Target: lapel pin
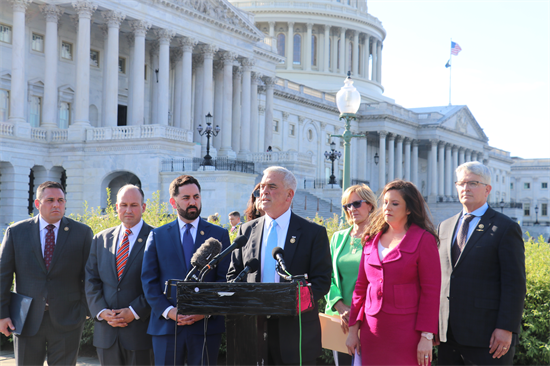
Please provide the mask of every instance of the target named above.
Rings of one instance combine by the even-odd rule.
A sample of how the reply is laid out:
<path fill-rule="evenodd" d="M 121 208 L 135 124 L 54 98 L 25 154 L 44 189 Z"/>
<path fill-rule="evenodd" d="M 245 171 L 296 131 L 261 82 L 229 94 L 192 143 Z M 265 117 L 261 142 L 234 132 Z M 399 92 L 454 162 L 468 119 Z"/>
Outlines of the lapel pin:
<path fill-rule="evenodd" d="M 484 227 L 484 225 L 483 224 L 479 224 L 478 227 L 479 229 L 483 229 Z"/>
<path fill-rule="evenodd" d="M 200 231 L 200 234 L 203 235 L 204 235 L 204 231 Z"/>
<path fill-rule="evenodd" d="M 290 238 L 290 243 L 292 243 L 292 244 L 296 242 L 296 237 L 294 236 L 292 236 L 291 240 Z"/>
<path fill-rule="evenodd" d="M 138 242 L 140 243 L 144 240 L 142 238 L 138 238 Z"/>
<path fill-rule="evenodd" d="M 69 231 L 69 229 L 70 228 L 66 227 L 65 226 L 64 231 Z"/>

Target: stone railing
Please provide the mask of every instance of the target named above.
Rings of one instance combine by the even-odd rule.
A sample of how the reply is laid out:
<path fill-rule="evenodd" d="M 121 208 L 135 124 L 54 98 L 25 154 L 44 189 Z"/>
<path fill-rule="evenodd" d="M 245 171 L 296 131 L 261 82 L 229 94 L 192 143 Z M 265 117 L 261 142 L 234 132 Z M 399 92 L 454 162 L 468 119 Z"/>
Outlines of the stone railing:
<path fill-rule="evenodd" d="M 114 140 L 140 139 L 149 138 L 165 138 L 178 141 L 188 142 L 192 142 L 192 132 L 190 131 L 169 126 L 151 125 L 143 125 L 139 126 L 125 126 L 109 127 L 91 128 L 86 130 L 86 140 L 91 141 Z"/>
<path fill-rule="evenodd" d="M 335 103 L 336 99 L 334 94 L 327 93 L 293 82 L 286 79 L 278 78 L 275 84 L 283 88 L 291 90 L 295 92 L 301 93 L 324 100 L 331 103 Z"/>
<path fill-rule="evenodd" d="M 255 163 L 262 163 L 285 162 L 297 162 L 312 163 L 312 158 L 307 155 L 301 154 L 295 151 L 283 151 L 281 152 L 272 152 L 252 153 L 247 156 L 248 160 L 249 160 Z"/>
<path fill-rule="evenodd" d="M 0 122 L 0 136 L 13 136 L 14 134 L 14 126 L 12 123 L 6 122 Z"/>

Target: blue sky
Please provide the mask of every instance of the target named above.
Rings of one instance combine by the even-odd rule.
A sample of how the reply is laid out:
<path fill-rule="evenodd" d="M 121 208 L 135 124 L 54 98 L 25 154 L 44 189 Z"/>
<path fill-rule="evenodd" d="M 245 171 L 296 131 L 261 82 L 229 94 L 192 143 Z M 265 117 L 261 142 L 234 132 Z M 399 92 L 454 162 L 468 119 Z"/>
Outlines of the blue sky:
<path fill-rule="evenodd" d="M 380 20 L 387 32 L 382 57 L 382 81 L 386 96 L 395 99 L 396 103 L 408 108 L 449 105 L 449 70 L 444 67 L 449 58 L 451 37 L 463 50 L 452 58 L 452 81 L 451 100 L 453 105 L 467 105 L 488 137 L 490 145 L 510 152 L 512 156 L 527 158 L 550 158 L 550 0 L 536 1 L 469 1 L 367 0 L 368 12 Z"/>

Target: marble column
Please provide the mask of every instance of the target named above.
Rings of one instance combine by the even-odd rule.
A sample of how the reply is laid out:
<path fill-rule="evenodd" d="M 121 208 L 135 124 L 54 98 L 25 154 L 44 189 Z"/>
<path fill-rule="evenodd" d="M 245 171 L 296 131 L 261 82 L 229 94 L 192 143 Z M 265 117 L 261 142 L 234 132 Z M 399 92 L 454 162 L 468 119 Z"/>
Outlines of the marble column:
<path fill-rule="evenodd" d="M 194 47 L 197 43 L 195 39 L 188 37 L 183 37 L 180 41 L 180 45 L 182 48 L 183 53 L 182 58 L 182 77 L 184 81 L 182 86 L 181 113 L 180 111 L 181 119 L 181 123 L 180 128 L 187 130 L 192 130 L 192 124 L 191 117 L 192 108 L 191 104 L 192 100 L 192 52 Z"/>
<path fill-rule="evenodd" d="M 145 37 L 147 32 L 151 26 L 151 23 L 145 21 L 137 20 L 135 21 L 130 21 L 129 24 L 134 34 L 133 70 L 132 71 L 133 86 L 132 101 L 132 120 L 127 124 L 132 125 L 143 125 L 145 120 L 145 71 L 144 67 L 145 63 Z"/>
<path fill-rule="evenodd" d="M 288 28 L 287 47 L 286 54 L 287 58 L 287 62 L 286 66 L 287 70 L 292 70 L 293 68 L 293 59 L 294 37 L 294 22 L 288 22 Z"/>
<path fill-rule="evenodd" d="M 83 0 L 72 4 L 79 17 L 78 25 L 76 65 L 76 75 L 75 108 L 75 125 L 89 125 L 89 106 L 90 84 L 90 47 L 91 17 L 93 12 L 97 9 L 97 5 L 87 1 Z M 12 83 L 13 81 L 13 73 L 12 75 Z"/>
<path fill-rule="evenodd" d="M 203 116 L 214 112 L 213 99 L 213 57 L 215 52 L 216 54 L 218 47 L 214 45 L 204 45 L 201 49 L 204 59 L 203 65 L 204 69 L 203 71 L 204 75 L 203 80 L 204 84 L 203 89 Z M 204 135 L 202 139 L 203 145 L 206 150 L 206 135 Z"/>
<path fill-rule="evenodd" d="M 306 44 L 305 51 L 305 55 L 304 59 L 305 63 L 305 70 L 307 71 L 311 71 L 312 61 L 312 28 L 314 24 L 312 23 L 308 23 L 306 24 L 307 28 L 306 39 L 305 46 Z"/>
<path fill-rule="evenodd" d="M 393 135 L 388 136 L 388 182 L 394 181 L 395 177 L 395 135 L 391 134 Z"/>
<path fill-rule="evenodd" d="M 158 38 L 159 44 L 158 91 L 158 109 L 157 122 L 159 125 L 168 126 L 169 103 L 170 93 L 169 77 L 170 69 L 170 43 L 175 34 L 174 31 L 166 29 L 159 29 L 155 31 Z"/>
<path fill-rule="evenodd" d="M 439 149 L 436 159 L 438 163 L 437 167 L 438 187 L 438 195 L 441 196 L 445 195 L 445 175 L 444 171 L 445 163 L 445 143 L 441 141 L 439 144 Z"/>
<path fill-rule="evenodd" d="M 266 97 L 265 118 L 264 141 L 264 147 L 271 146 L 273 145 L 272 141 L 273 129 L 273 107 L 274 103 L 273 100 L 273 96 L 274 86 L 276 82 L 276 77 L 265 77 L 264 81 L 266 85 Z M 297 129 L 299 130 L 299 126 Z"/>
<path fill-rule="evenodd" d="M 397 143 L 395 157 L 395 179 L 403 179 L 403 137 L 401 136 L 397 136 L 396 139 Z"/>
<path fill-rule="evenodd" d="M 458 196 L 457 190 L 455 188 L 454 183 L 457 179 L 456 178 L 456 170 L 458 166 L 458 153 L 459 149 L 457 145 L 453 145 L 452 149 L 453 163 L 451 185 L 451 192 L 452 197 L 457 198 Z"/>
<path fill-rule="evenodd" d="M 236 157 L 235 151 L 232 148 L 232 129 L 233 85 L 233 67 L 237 54 L 232 52 L 225 52 L 222 54 L 223 66 L 223 116 L 221 130 L 221 148 L 219 154 L 221 156 L 226 156 L 232 158 Z"/>
<path fill-rule="evenodd" d="M 372 58 L 371 77 L 370 81 L 376 82 L 378 77 L 377 74 L 377 47 L 377 39 L 373 37 L 372 40 Z"/>
<path fill-rule="evenodd" d="M 251 145 L 250 143 L 251 152 L 255 153 L 259 151 L 259 140 L 258 105 L 258 85 L 261 81 L 262 74 L 254 72 L 251 78 L 251 100 L 250 129 L 250 137 Z"/>
<path fill-rule="evenodd" d="M 134 86 L 134 77 L 135 61 L 134 57 L 128 57 L 126 66 L 127 70 L 127 82 L 128 80 L 127 89 L 127 112 L 126 121 L 127 125 L 132 125 L 132 121 L 134 120 L 133 116 L 134 102 L 133 104 Z M 126 38 L 128 49 L 128 54 L 133 55 L 135 52 L 135 35 L 131 33 L 124 33 L 122 36 Z"/>
<path fill-rule="evenodd" d="M 338 31 L 333 26 L 333 30 L 331 36 L 331 41 L 332 39 L 331 46 L 332 44 L 330 55 L 331 59 L 330 68 L 329 68 L 332 73 L 337 73 L 338 71 L 337 63 L 338 61 Z"/>
<path fill-rule="evenodd" d="M 476 161 L 477 155 L 478 154 L 474 151 L 471 151 L 471 152 L 470 160 L 468 160 L 472 162 Z"/>
<path fill-rule="evenodd" d="M 269 36 L 271 37 L 275 37 L 275 26 L 276 22 L 274 21 L 270 21 L 268 22 L 269 28 Z"/>
<path fill-rule="evenodd" d="M 452 194 L 452 188 L 453 184 L 452 175 L 452 148 L 450 144 L 446 144 L 445 147 L 445 176 L 444 174 L 445 180 L 445 197 L 450 198 Z"/>
<path fill-rule="evenodd" d="M 118 99 L 118 84 L 119 62 L 119 30 L 121 22 L 125 19 L 125 15 L 114 11 L 108 11 L 103 13 L 103 17 L 108 26 L 108 57 L 105 61 L 104 69 L 107 75 L 107 83 L 106 96 L 104 108 L 106 109 L 106 118 L 104 126 L 111 127 L 117 127 Z"/>
<path fill-rule="evenodd" d="M 339 73 L 343 75 L 347 73 L 346 66 L 346 28 L 341 27 L 340 30 L 340 37 L 339 58 Z"/>
<path fill-rule="evenodd" d="M 367 172 L 367 166 L 369 162 L 368 158 L 367 149 L 367 136 L 356 139 L 357 143 L 358 153 L 356 156 L 357 166 L 357 178 L 361 180 L 366 180 Z M 323 135 L 321 135 L 320 140 L 323 140 Z M 368 132 L 364 133 L 368 135 Z"/>
<path fill-rule="evenodd" d="M 150 47 L 150 56 L 152 68 L 150 85 L 151 89 L 151 124 L 158 124 L 157 118 L 158 116 L 158 80 L 159 58 L 159 45 L 156 40 Z"/>
<path fill-rule="evenodd" d="M 246 159 L 248 153 L 250 153 L 250 125 L 251 103 L 251 70 L 255 63 L 253 59 L 244 58 L 242 61 L 243 70 L 242 85 L 242 102 L 241 133 L 239 157 L 241 159 Z"/>
<path fill-rule="evenodd" d="M 381 84 L 381 74 L 382 54 L 382 42 L 381 40 L 377 42 L 377 61 L 376 65 L 377 71 L 377 77 L 376 81 Z"/>
<path fill-rule="evenodd" d="M 465 160 L 465 149 L 462 147 L 460 147 L 459 150 L 459 156 L 458 165 L 460 165 L 464 164 Z"/>
<path fill-rule="evenodd" d="M 430 174 L 429 178 L 431 182 L 430 187 L 430 196 L 438 197 L 438 181 L 437 176 L 438 178 L 437 169 L 437 146 L 440 140 L 434 139 L 429 140 L 431 144 L 429 164 L 430 162 Z"/>
<path fill-rule="evenodd" d="M 204 59 L 203 54 L 197 54 L 193 56 L 193 66 L 195 73 L 194 99 L 195 103 L 194 108 L 194 126 L 193 130 L 194 136 L 193 141 L 196 143 L 201 143 L 201 137 L 197 130 L 197 127 L 204 124 L 204 118 L 205 114 L 203 110 L 203 99 L 204 77 L 204 65 L 203 63 Z"/>
<path fill-rule="evenodd" d="M 411 180 L 417 187 L 419 186 L 418 171 L 419 170 L 418 163 L 419 152 L 418 149 L 419 149 L 417 140 L 413 140 L 412 143 L 412 149 L 411 170 Z"/>
<path fill-rule="evenodd" d="M 354 77 L 357 78 L 360 76 L 359 73 L 359 32 L 357 31 L 353 31 L 353 42 L 352 63 L 352 72 Z"/>
<path fill-rule="evenodd" d="M 224 118 L 223 114 L 224 98 L 224 77 L 223 68 L 224 66 L 222 61 L 214 61 L 213 64 L 214 95 L 213 112 L 212 110 L 213 118 L 213 128 L 217 125 L 221 127 L 220 133 L 215 138 L 211 138 L 211 146 L 218 150 L 221 148 L 223 136 L 225 131 L 223 124 L 223 120 Z"/>
<path fill-rule="evenodd" d="M 385 186 L 386 182 L 386 137 L 388 133 L 385 131 L 379 131 L 379 173 L 378 192 L 381 192 Z"/>
<path fill-rule="evenodd" d="M 363 60 L 364 67 L 363 68 L 363 76 L 367 81 L 369 78 L 369 70 L 370 50 L 370 35 L 366 34 L 365 36 L 365 40 L 364 45 L 365 56 Z"/>
<path fill-rule="evenodd" d="M 233 86 L 232 97 L 233 95 L 232 104 L 232 123 L 231 146 L 233 151 L 236 152 L 240 151 L 241 118 L 241 97 L 242 75 L 242 68 L 239 66 L 233 68 Z"/>
<path fill-rule="evenodd" d="M 42 121 L 41 127 L 49 128 L 53 128 L 57 127 L 58 94 L 57 76 L 58 64 L 58 54 L 57 50 L 58 44 L 58 19 L 64 12 L 62 8 L 51 4 L 41 6 L 41 10 L 46 19 L 46 30 L 44 48 L 44 54 L 45 58 L 44 67 L 44 95 Z"/>
<path fill-rule="evenodd" d="M 404 162 L 405 160 L 404 169 L 404 180 L 407 181 L 411 181 L 411 141 L 409 138 L 405 138 L 404 141 Z"/>
<path fill-rule="evenodd" d="M 329 47 L 330 39 L 330 28 L 332 28 L 328 25 L 324 25 L 324 44 L 323 55 L 324 53 L 323 62 L 323 69 L 325 73 L 329 73 L 329 68 L 330 58 L 331 56 L 329 50 L 330 52 L 330 45 Z"/>
<path fill-rule="evenodd" d="M 108 80 L 106 70 L 103 64 L 102 69 L 102 81 L 101 98 L 102 96 L 101 103 L 101 115 L 96 127 L 103 127 L 106 120 L 106 109 L 105 109 L 107 94 L 105 91 L 107 90 Z M 100 29 L 103 36 L 103 62 L 108 59 L 108 27 L 106 24 L 102 24 L 97 27 Z"/>

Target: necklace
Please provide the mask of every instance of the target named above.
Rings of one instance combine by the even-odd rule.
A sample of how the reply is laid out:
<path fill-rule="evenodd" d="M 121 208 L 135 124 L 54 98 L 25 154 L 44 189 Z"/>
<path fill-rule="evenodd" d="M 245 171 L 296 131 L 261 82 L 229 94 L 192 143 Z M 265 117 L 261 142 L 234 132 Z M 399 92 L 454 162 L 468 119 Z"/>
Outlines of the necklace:
<path fill-rule="evenodd" d="M 361 245 L 361 243 L 360 238 L 357 238 L 353 237 L 350 235 L 349 237 L 351 238 L 350 243 L 351 254 L 356 254 L 359 249 L 360 249 Z M 355 244 L 358 242 L 358 245 Z"/>

